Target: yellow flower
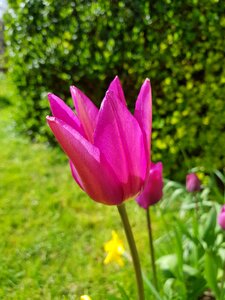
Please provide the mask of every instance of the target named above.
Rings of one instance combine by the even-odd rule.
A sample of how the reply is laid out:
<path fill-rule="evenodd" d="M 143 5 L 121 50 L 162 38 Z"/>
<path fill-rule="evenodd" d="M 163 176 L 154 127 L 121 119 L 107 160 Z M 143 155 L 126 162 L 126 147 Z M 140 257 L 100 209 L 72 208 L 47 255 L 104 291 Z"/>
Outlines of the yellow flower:
<path fill-rule="evenodd" d="M 107 255 L 104 261 L 104 264 L 108 264 L 111 262 L 115 262 L 119 265 L 122 266 L 124 265 L 124 261 L 123 261 L 121 256 L 123 255 L 125 251 L 124 246 L 122 240 L 119 239 L 119 237 L 115 231 L 112 231 L 112 239 L 109 241 L 105 243 L 104 248 L 105 252 L 107 252 Z"/>
<path fill-rule="evenodd" d="M 80 300 L 91 300 L 91 298 L 87 295 L 82 295 L 80 298 Z"/>

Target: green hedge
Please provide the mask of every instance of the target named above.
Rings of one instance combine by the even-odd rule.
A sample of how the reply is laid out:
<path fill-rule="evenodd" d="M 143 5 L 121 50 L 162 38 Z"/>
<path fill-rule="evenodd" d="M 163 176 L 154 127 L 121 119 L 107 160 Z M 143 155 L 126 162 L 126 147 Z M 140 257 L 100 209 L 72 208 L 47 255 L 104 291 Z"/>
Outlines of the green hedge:
<path fill-rule="evenodd" d="M 139 0 L 110 1 L 60 0 L 9 0 L 9 9 L 5 17 L 5 37 L 7 46 L 8 68 L 14 79 L 21 95 L 21 100 L 14 99 L 18 106 L 18 125 L 34 138 L 43 139 L 50 134 L 45 122 L 45 117 L 49 112 L 46 93 L 51 91 L 65 99 L 69 99 L 69 86 L 74 83 L 88 94 L 95 102 L 99 104 L 110 81 L 117 73 L 121 78 L 131 110 L 140 85 L 145 77 L 151 78 L 153 92 L 153 160 L 163 160 L 167 176 L 169 171 L 172 178 L 182 177 L 189 167 L 203 166 L 209 171 L 214 168 L 222 168 L 225 164 L 225 70 L 224 57 L 225 41 L 224 37 L 225 27 L 225 5 L 219 0 L 151 1 Z"/>

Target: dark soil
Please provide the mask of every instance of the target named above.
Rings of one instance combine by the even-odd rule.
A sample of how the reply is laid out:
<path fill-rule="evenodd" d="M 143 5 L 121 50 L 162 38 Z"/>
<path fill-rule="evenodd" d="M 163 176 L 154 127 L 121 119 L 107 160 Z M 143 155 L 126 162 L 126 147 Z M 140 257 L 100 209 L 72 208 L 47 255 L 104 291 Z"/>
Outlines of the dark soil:
<path fill-rule="evenodd" d="M 199 296 L 198 300 L 216 300 L 216 299 L 212 294 L 210 291 L 207 291 L 205 292 L 204 293 L 200 298 Z"/>

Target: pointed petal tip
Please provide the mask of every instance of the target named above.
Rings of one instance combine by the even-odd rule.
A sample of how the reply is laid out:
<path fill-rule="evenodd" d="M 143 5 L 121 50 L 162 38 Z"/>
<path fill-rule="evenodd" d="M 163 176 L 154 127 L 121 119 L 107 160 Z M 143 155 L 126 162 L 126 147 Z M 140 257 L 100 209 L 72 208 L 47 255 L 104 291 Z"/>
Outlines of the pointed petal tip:
<path fill-rule="evenodd" d="M 76 86 L 72 85 L 71 87 L 70 85 L 70 92 L 72 96 L 73 99 L 73 95 L 75 97 L 78 97 L 76 96 L 83 94 L 81 92 Z"/>
<path fill-rule="evenodd" d="M 141 87 L 140 92 L 141 93 L 146 93 L 146 92 L 151 94 L 151 82 L 149 78 L 146 78 Z"/>
<path fill-rule="evenodd" d="M 70 91 L 79 92 L 81 92 L 81 90 L 77 87 L 75 85 L 71 85 L 70 87 Z"/>
<path fill-rule="evenodd" d="M 49 122 L 53 122 L 57 119 L 53 116 L 48 116 L 50 115 L 46 116 L 46 120 Z"/>
<path fill-rule="evenodd" d="M 111 82 L 109 86 L 108 90 L 112 91 L 117 98 L 123 103 L 126 105 L 126 102 L 123 89 L 119 78 L 117 74 Z"/>
<path fill-rule="evenodd" d="M 48 99 L 50 102 L 55 101 L 56 101 L 56 102 L 60 100 L 63 101 L 63 100 L 56 95 L 52 93 L 48 93 L 47 95 Z"/>
<path fill-rule="evenodd" d="M 146 78 L 144 82 L 144 84 L 146 84 L 150 86 L 151 86 L 151 82 L 149 78 Z"/>
<path fill-rule="evenodd" d="M 111 88 L 115 88 L 115 86 L 120 85 L 120 80 L 118 76 L 119 75 L 116 75 L 111 82 L 110 85 Z"/>
<path fill-rule="evenodd" d="M 53 100 L 54 98 L 54 94 L 49 92 L 47 95 L 49 101 Z"/>
<path fill-rule="evenodd" d="M 76 91 L 76 88 L 73 84 L 71 87 L 70 85 L 70 90 L 71 94 Z"/>
<path fill-rule="evenodd" d="M 150 168 L 150 173 L 151 171 L 151 170 L 156 171 L 157 169 L 157 171 L 162 173 L 163 171 L 163 163 L 161 161 L 154 163 L 151 161 Z"/>
<path fill-rule="evenodd" d="M 70 87 L 70 91 L 73 101 L 75 101 L 75 99 L 77 96 L 79 92 L 80 91 L 76 88 L 77 87 L 73 85 L 71 86 Z"/>

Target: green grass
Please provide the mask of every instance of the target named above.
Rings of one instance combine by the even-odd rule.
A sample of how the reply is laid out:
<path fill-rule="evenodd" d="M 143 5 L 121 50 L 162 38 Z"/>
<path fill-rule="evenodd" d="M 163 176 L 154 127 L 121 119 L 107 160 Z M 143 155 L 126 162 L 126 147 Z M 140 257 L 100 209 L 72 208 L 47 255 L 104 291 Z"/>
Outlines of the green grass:
<path fill-rule="evenodd" d="M 93 300 L 114 299 L 122 299 L 120 285 L 126 290 L 130 299 L 136 299 L 136 289 L 131 262 L 126 262 L 125 267 L 121 268 L 113 264 L 105 266 L 103 263 L 105 255 L 103 248 L 104 243 L 111 238 L 111 230 L 116 230 L 125 242 L 125 238 L 116 207 L 110 207 L 98 204 L 89 199 L 77 186 L 73 180 L 65 156 L 59 148 L 53 149 L 44 144 L 31 143 L 25 135 L 17 135 L 16 130 L 15 117 L 16 111 L 10 103 L 14 103 L 18 97 L 13 86 L 5 77 L 1 75 L 0 80 L 1 99 L 0 114 L 0 137 L 1 141 L 0 154 L 0 218 L 1 222 L 0 231 L 0 299 L 22 299 L 78 299 L 81 294 L 89 294 Z M 151 270 L 148 261 L 148 247 L 147 234 L 145 230 L 145 215 L 143 210 L 138 207 L 134 201 L 129 201 L 127 205 L 138 246 L 142 262 L 146 270 Z M 154 224 L 154 235 L 158 235 L 159 229 L 158 222 Z"/>

